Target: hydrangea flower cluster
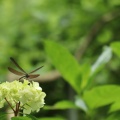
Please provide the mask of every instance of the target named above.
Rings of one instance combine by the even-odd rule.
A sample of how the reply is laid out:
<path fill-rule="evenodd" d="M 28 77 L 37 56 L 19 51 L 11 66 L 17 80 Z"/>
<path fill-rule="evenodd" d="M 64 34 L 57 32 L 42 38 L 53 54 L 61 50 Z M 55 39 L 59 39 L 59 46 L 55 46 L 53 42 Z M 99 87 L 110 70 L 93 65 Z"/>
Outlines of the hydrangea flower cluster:
<path fill-rule="evenodd" d="M 23 114 L 29 114 L 33 111 L 37 111 L 37 113 L 40 109 L 40 108 L 44 106 L 44 99 L 46 95 L 43 91 L 42 93 L 42 89 L 37 82 L 29 82 L 28 80 L 24 80 L 23 83 L 16 80 L 12 82 L 5 82 L 1 84 L 0 85 L 0 107 L 1 109 L 4 105 L 6 101 L 7 102 L 13 111 L 16 117 L 21 109 L 22 111 L 23 109 Z"/>

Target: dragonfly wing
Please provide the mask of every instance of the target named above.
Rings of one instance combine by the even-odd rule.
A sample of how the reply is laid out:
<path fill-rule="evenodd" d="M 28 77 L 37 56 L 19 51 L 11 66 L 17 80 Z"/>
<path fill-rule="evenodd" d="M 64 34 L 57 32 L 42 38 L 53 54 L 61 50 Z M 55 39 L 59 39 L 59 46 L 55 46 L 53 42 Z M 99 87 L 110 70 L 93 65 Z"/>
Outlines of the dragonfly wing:
<path fill-rule="evenodd" d="M 10 59 L 22 72 L 26 73 L 18 64 L 11 56 Z"/>
<path fill-rule="evenodd" d="M 20 76 L 24 75 L 24 73 L 18 71 L 10 67 L 8 67 L 8 70 L 13 73 Z"/>
<path fill-rule="evenodd" d="M 35 78 L 41 75 L 37 74 L 33 74 L 35 75 L 29 75 L 29 77 L 30 79 Z"/>
<path fill-rule="evenodd" d="M 29 74 L 32 73 L 33 73 L 38 70 L 42 68 L 44 66 L 42 66 L 38 68 L 29 73 Z"/>

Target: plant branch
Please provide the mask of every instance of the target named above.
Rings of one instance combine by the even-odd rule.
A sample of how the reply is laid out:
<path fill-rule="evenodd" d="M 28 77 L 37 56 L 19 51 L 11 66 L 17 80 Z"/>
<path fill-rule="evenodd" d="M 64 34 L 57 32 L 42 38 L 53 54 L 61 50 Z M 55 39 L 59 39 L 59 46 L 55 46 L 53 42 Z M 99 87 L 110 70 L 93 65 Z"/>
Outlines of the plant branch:
<path fill-rule="evenodd" d="M 15 111 L 12 106 L 6 98 L 5 99 L 6 101 L 10 107 L 13 111 L 15 114 Z"/>

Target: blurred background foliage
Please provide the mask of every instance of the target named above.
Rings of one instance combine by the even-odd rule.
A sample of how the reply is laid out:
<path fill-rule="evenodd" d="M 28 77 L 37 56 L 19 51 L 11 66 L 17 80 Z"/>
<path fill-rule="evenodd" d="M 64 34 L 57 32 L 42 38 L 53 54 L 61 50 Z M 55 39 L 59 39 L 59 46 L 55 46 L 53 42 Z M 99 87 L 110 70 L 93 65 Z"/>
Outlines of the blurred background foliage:
<path fill-rule="evenodd" d="M 92 119 L 96 120 L 112 120 L 116 117 L 120 116 L 116 112 L 109 116 L 108 112 L 110 105 L 103 103 L 107 106 L 102 106 L 93 110 L 87 110 L 85 106 L 81 108 L 81 104 L 84 105 L 85 103 L 90 104 L 90 101 L 82 100 L 85 99 L 90 99 L 93 103 L 97 99 L 94 95 L 93 99 L 86 97 L 94 93 L 85 93 L 84 97 L 84 92 L 95 86 L 114 84 L 119 85 L 120 83 L 120 32 L 120 0 L 59 0 L 61 1 L 53 0 L 0 0 L 0 68 L 1 66 L 0 75 L 1 73 L 0 79 L 1 81 L 10 80 L 11 73 L 8 72 L 7 67 L 12 65 L 9 59 L 12 56 L 25 70 L 29 72 L 30 70 L 42 65 L 45 67 L 40 71 L 41 77 L 37 79 L 45 92 L 47 93 L 46 102 L 46 109 L 42 109 L 38 114 L 33 114 L 39 118 L 44 117 L 43 120 L 50 120 L 49 117 L 56 117 L 53 119 L 59 120 L 63 120 L 64 118 L 70 120 L 88 120 Z M 83 99 L 77 99 L 77 103 L 81 103 L 79 109 L 77 109 L 79 105 L 73 105 L 76 95 L 83 98 Z M 112 90 L 107 87 L 106 89 L 110 92 Z M 55 103 L 61 100 L 60 104 L 56 104 Z M 74 110 L 69 110 L 70 108 L 74 108 Z M 61 74 L 61 75 L 57 72 L 58 70 Z M 42 81 L 43 76 L 45 76 Z M 54 103 L 55 105 L 51 107 Z M 70 117 L 73 116 L 74 118 Z"/>

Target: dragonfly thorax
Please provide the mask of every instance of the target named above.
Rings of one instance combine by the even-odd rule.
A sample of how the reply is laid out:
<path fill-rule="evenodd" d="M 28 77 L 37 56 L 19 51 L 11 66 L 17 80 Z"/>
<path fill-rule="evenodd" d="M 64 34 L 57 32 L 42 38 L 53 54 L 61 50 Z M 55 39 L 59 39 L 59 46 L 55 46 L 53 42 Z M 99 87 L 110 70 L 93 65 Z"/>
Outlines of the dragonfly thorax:
<path fill-rule="evenodd" d="M 27 78 L 29 78 L 29 75 L 27 74 L 24 76 Z"/>

